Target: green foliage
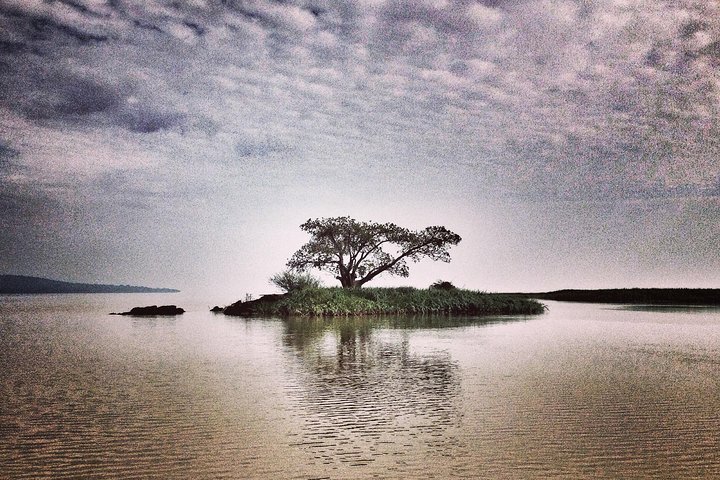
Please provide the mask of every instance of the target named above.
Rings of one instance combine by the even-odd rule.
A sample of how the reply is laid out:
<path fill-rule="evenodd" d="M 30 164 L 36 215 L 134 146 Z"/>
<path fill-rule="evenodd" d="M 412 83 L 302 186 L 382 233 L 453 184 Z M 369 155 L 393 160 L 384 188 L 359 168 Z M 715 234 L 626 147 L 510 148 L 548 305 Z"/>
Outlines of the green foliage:
<path fill-rule="evenodd" d="M 286 292 L 293 292 L 311 288 L 320 288 L 322 285 L 321 281 L 309 274 L 303 274 L 287 270 L 274 275 L 269 279 L 270 283 L 276 286 Z"/>
<path fill-rule="evenodd" d="M 389 223 L 360 222 L 348 217 L 334 217 L 310 220 L 301 225 L 301 229 L 310 234 L 312 238 L 291 257 L 287 264 L 290 269 L 301 272 L 314 267 L 331 273 L 341 282 L 343 288 L 359 288 L 383 272 L 404 277 L 409 275 L 409 262 L 417 262 L 423 258 L 450 262 L 448 247 L 459 244 L 461 237 L 441 226 L 431 226 L 419 231 L 414 231 Z"/>
<path fill-rule="evenodd" d="M 446 281 L 438 280 L 430 285 L 429 289 L 449 290 L 453 290 L 457 288 L 449 281 Z"/>
<path fill-rule="evenodd" d="M 316 288 L 297 291 L 279 301 L 277 305 L 277 312 L 282 315 L 290 315 L 331 316 L 379 313 L 373 303 L 359 296 L 349 295 L 342 288 Z"/>
<path fill-rule="evenodd" d="M 336 316 L 392 314 L 459 314 L 482 315 L 515 314 L 535 314 L 544 312 L 544 306 L 536 301 L 526 298 L 458 289 L 447 290 L 439 289 L 417 289 L 411 287 L 387 288 L 346 289 L 334 287 L 335 288 L 307 288 L 295 290 L 285 295 L 278 295 L 263 301 L 258 301 L 244 313 L 267 315 L 290 316 Z"/>

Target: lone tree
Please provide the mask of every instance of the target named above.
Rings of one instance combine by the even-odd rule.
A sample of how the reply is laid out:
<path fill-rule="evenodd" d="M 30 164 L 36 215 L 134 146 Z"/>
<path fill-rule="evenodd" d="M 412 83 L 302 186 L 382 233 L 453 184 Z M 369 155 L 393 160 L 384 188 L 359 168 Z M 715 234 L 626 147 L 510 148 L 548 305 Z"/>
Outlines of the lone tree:
<path fill-rule="evenodd" d="M 312 236 L 311 240 L 294 253 L 287 264 L 288 268 L 302 272 L 314 267 L 334 274 L 344 288 L 359 288 L 383 272 L 404 277 L 409 275 L 408 261 L 417 262 L 424 257 L 445 262 L 450 262 L 448 247 L 459 244 L 461 237 L 442 226 L 431 226 L 419 231 L 412 231 L 390 223 L 359 222 L 348 217 L 334 217 L 309 220 L 299 227 Z"/>

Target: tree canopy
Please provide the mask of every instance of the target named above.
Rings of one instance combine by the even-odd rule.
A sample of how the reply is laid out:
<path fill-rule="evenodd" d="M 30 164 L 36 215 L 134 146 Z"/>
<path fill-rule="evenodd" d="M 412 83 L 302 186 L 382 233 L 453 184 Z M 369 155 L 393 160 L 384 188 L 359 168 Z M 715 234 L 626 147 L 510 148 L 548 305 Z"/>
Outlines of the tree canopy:
<path fill-rule="evenodd" d="M 458 244 L 461 240 L 460 236 L 442 226 L 431 226 L 419 231 L 414 231 L 389 223 L 361 222 L 348 217 L 331 217 L 333 218 L 310 219 L 299 227 L 312 236 L 311 240 L 294 253 L 286 265 L 290 268 L 300 272 L 315 268 L 334 274 L 344 288 L 358 288 L 384 272 L 404 277 L 409 275 L 408 261 L 417 262 L 423 258 L 450 262 L 449 247 Z"/>

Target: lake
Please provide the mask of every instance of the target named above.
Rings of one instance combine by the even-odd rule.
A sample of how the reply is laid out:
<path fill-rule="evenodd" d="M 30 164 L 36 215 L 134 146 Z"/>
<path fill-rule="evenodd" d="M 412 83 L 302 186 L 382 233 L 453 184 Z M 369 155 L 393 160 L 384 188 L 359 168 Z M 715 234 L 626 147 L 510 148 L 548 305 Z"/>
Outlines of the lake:
<path fill-rule="evenodd" d="M 490 478 L 719 478 L 720 470 L 720 310 L 709 308 L 651 308 L 547 302 L 548 313 L 531 317 L 455 317 L 448 321 L 437 317 L 316 320 L 243 319 L 208 313 L 210 305 L 167 294 L 67 295 L 0 296 L 0 478 Z M 136 305 L 176 303 L 189 311 L 175 318 L 133 318 L 107 315 Z"/>

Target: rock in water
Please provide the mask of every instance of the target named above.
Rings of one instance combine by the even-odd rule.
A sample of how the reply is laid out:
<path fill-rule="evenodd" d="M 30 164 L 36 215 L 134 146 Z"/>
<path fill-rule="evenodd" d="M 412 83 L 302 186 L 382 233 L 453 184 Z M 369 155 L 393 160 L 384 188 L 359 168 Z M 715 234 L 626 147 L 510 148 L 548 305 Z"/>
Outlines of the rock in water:
<path fill-rule="evenodd" d="M 128 312 L 116 313 L 110 313 L 116 315 L 143 316 L 165 316 L 178 315 L 184 313 L 184 309 L 181 308 L 174 305 L 167 305 L 161 306 L 151 305 L 153 306 L 135 307 Z"/>
<path fill-rule="evenodd" d="M 261 296 L 258 300 L 241 301 L 241 300 L 230 305 L 224 308 L 222 312 L 226 315 L 237 316 L 251 316 L 263 312 L 263 307 L 271 304 L 283 298 L 287 294 L 269 294 Z"/>

